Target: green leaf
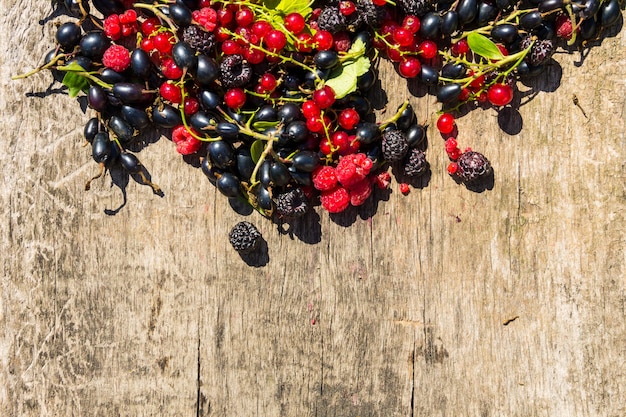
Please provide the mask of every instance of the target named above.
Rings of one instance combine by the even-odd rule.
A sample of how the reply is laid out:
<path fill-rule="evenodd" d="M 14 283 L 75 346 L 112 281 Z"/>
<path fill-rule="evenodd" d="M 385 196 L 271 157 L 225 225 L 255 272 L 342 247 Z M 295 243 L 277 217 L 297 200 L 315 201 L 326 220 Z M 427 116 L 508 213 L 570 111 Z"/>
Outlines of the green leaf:
<path fill-rule="evenodd" d="M 355 91 L 356 91 L 358 77 L 366 73 L 370 67 L 370 62 L 368 58 L 363 55 L 355 60 L 349 60 L 343 63 L 342 67 L 332 72 L 329 79 L 324 83 L 334 89 L 336 99 L 342 98 Z"/>
<path fill-rule="evenodd" d="M 347 53 L 349 54 L 364 53 L 365 51 L 366 46 L 364 42 L 360 39 L 356 39 L 352 44 L 350 48 Z"/>
<path fill-rule="evenodd" d="M 252 124 L 253 129 L 259 131 L 263 131 L 263 130 L 277 126 L 279 123 L 279 121 L 257 121 Z"/>
<path fill-rule="evenodd" d="M 501 52 L 498 48 L 495 43 L 485 36 L 478 33 L 472 32 L 467 37 L 469 47 L 474 53 L 491 60 L 500 60 L 504 58 Z"/>
<path fill-rule="evenodd" d="M 69 92 L 69 96 L 72 98 L 76 97 L 81 91 L 87 92 L 89 87 L 89 82 L 87 78 L 74 72 L 67 72 L 64 77 L 62 81 L 63 84 L 68 87 Z"/>
<path fill-rule="evenodd" d="M 297 12 L 301 14 L 305 18 L 310 14 L 312 10 L 310 6 L 312 1 L 308 0 L 280 0 L 274 7 L 270 7 L 277 2 L 275 0 L 265 0 L 265 5 L 269 10 L 274 9 L 280 12 L 284 15 L 289 14 L 293 12 Z"/>
<path fill-rule="evenodd" d="M 257 163 L 260 157 L 263 152 L 265 145 L 264 141 L 259 139 L 259 140 L 254 141 L 251 146 L 250 151 L 252 159 L 255 164 Z"/>

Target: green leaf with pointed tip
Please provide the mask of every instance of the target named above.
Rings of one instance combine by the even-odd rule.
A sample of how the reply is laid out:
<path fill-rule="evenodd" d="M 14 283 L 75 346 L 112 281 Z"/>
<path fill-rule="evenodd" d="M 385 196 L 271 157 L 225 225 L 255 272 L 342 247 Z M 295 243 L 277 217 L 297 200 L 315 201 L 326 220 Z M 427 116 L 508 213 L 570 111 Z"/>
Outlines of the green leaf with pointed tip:
<path fill-rule="evenodd" d="M 469 47 L 474 53 L 491 60 L 500 60 L 504 58 L 503 54 L 501 52 L 494 42 L 485 36 L 478 33 L 472 32 L 467 36 L 467 40 Z"/>
<path fill-rule="evenodd" d="M 365 51 L 365 43 L 360 39 L 356 39 L 352 44 L 350 48 L 347 53 L 349 54 L 360 53 L 364 53 Z"/>
<path fill-rule="evenodd" d="M 261 131 L 277 126 L 279 123 L 279 121 L 255 121 L 257 122 L 253 122 L 252 126 L 254 130 Z"/>
<path fill-rule="evenodd" d="M 358 77 L 366 73 L 370 67 L 370 62 L 368 58 L 364 56 L 362 56 L 354 60 L 349 60 L 343 63 L 341 67 L 333 71 L 328 79 L 325 83 L 325 85 L 329 86 L 334 90 L 336 99 L 340 99 L 357 90 Z"/>
<path fill-rule="evenodd" d="M 89 80 L 85 77 L 74 72 L 66 72 L 62 81 L 63 84 L 68 87 L 68 93 L 71 98 L 75 97 L 82 91 L 86 93 L 89 87 Z M 76 71 L 85 71 L 77 64 L 76 65 L 79 69 Z"/>
<path fill-rule="evenodd" d="M 260 157 L 263 152 L 265 145 L 264 141 L 259 139 L 259 140 L 254 141 L 251 146 L 250 151 L 252 159 L 255 164 L 257 163 Z"/>

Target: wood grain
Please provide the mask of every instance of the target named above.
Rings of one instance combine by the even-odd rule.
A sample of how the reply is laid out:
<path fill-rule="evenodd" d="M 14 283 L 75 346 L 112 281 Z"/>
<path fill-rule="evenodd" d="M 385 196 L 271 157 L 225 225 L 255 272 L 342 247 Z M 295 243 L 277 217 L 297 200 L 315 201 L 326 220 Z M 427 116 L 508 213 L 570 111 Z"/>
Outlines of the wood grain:
<path fill-rule="evenodd" d="M 496 170 L 494 188 L 477 194 L 453 182 L 445 172 L 446 159 L 438 135 L 430 129 L 428 157 L 433 173 L 425 187 L 402 197 L 395 185 L 362 208 L 334 218 L 318 210 L 286 234 L 255 214 L 246 218 L 258 225 L 267 243 L 267 258 L 250 267 L 227 245 L 227 230 L 244 217 L 234 212 L 197 168 L 183 162 L 166 138 L 148 146 L 139 156 L 166 195 L 160 199 L 147 187 L 129 180 L 126 205 L 114 216 L 103 213 L 122 204 L 122 193 L 106 177 L 84 193 L 84 183 L 97 169 L 82 141 L 82 128 L 89 116 L 45 74 L 14 82 L 10 76 L 38 65 L 54 34 L 53 25 L 37 23 L 51 14 L 50 2 L 0 1 L 0 28 L 10 49 L 1 55 L 1 108 L 0 170 L 4 184 L 0 191 L 2 269 L 0 313 L 0 415 L 6 416 L 526 416 L 626 416 L 625 235 L 625 101 L 626 34 L 615 31 L 586 53 L 581 66 L 579 53 L 559 54 L 545 76 L 524 86 L 519 113 L 478 109 L 458 120 L 460 143 L 487 154 Z M 398 78 L 388 65 L 380 64 L 390 110 L 403 101 L 410 90 L 424 97 L 409 96 L 421 120 L 434 124 L 434 99 Z M 590 118 L 586 119 L 572 101 L 574 93 Z"/>

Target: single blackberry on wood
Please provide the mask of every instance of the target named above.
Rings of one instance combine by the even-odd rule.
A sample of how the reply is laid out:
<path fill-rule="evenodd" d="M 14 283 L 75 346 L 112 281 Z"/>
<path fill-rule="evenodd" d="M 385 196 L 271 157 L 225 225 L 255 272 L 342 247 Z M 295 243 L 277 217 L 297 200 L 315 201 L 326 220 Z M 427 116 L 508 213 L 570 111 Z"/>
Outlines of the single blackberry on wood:
<path fill-rule="evenodd" d="M 236 88 L 245 86 L 251 79 L 252 75 L 252 69 L 249 63 L 240 55 L 235 54 L 227 56 L 224 58 L 220 65 L 220 81 L 225 88 Z"/>
<path fill-rule="evenodd" d="M 419 176 L 423 174 L 427 171 L 429 165 L 426 159 L 425 153 L 421 150 L 416 148 L 412 148 L 409 152 L 405 160 L 404 171 L 407 175 L 415 177 Z"/>
<path fill-rule="evenodd" d="M 493 171 L 489 161 L 483 154 L 473 151 L 469 151 L 462 154 L 457 161 L 458 167 L 456 174 L 466 183 L 471 183 L 476 181 L 485 176 L 489 175 Z"/>
<path fill-rule="evenodd" d="M 308 199 L 301 188 L 296 188 L 279 194 L 275 201 L 276 207 L 275 212 L 280 219 L 288 219 L 300 217 L 305 214 L 308 209 L 309 205 Z"/>
<path fill-rule="evenodd" d="M 186 42 L 193 48 L 199 52 L 207 55 L 208 56 L 210 55 L 211 51 L 215 44 L 215 38 L 214 34 L 203 29 L 199 26 L 195 25 L 190 25 L 183 30 L 182 38 Z"/>
<path fill-rule="evenodd" d="M 431 10 L 431 4 L 430 0 L 397 0 L 396 4 L 397 4 L 404 13 L 408 15 L 422 16 Z"/>
<path fill-rule="evenodd" d="M 382 144 L 382 150 L 384 158 L 388 161 L 393 162 L 401 160 L 406 155 L 409 148 L 408 142 L 406 136 L 402 131 L 396 130 L 388 130 L 383 133 Z"/>
<path fill-rule="evenodd" d="M 530 64 L 534 66 L 538 66 L 544 63 L 551 58 L 554 52 L 554 46 L 552 40 L 544 40 L 536 39 L 525 59 Z M 522 50 L 527 48 L 533 40 L 533 36 L 527 36 L 520 42 L 520 47 Z"/>
<path fill-rule="evenodd" d="M 326 6 L 322 11 L 319 16 L 317 20 L 317 24 L 319 29 L 327 31 L 333 34 L 337 33 L 347 28 L 347 24 L 345 16 L 339 11 L 338 7 L 334 6 Z"/>
<path fill-rule="evenodd" d="M 246 221 L 243 221 L 236 224 L 229 233 L 229 240 L 234 249 L 240 253 L 250 253 L 256 249 L 261 241 L 261 234 L 254 225 Z"/>

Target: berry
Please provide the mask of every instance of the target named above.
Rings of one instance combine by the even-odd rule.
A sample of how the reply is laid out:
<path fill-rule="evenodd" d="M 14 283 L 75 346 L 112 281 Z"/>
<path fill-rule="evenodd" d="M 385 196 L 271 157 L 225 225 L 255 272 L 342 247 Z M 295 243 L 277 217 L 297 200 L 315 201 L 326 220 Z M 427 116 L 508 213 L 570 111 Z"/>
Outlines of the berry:
<path fill-rule="evenodd" d="M 497 83 L 490 86 L 487 92 L 487 98 L 492 105 L 497 106 L 504 106 L 508 104 L 512 101 L 513 97 L 513 90 L 511 86 L 504 84 Z"/>
<path fill-rule="evenodd" d="M 318 30 L 313 37 L 313 43 L 317 45 L 317 50 L 328 50 L 332 48 L 334 41 L 333 35 L 331 32 L 323 30 Z"/>
<path fill-rule="evenodd" d="M 218 18 L 217 13 L 213 8 L 209 7 L 204 7 L 199 10 L 192 11 L 193 20 L 205 28 L 208 32 L 213 32 L 217 26 L 217 22 Z"/>
<path fill-rule="evenodd" d="M 362 0 L 357 3 L 357 10 L 358 14 L 362 21 L 363 25 L 365 25 L 374 28 L 378 28 L 382 23 L 385 17 L 386 13 L 385 8 L 371 0 Z"/>
<path fill-rule="evenodd" d="M 346 29 L 347 25 L 345 16 L 342 14 L 336 6 L 329 5 L 324 8 L 319 16 L 317 20 L 317 25 L 320 30 L 329 32 L 332 34 L 339 32 Z"/>
<path fill-rule="evenodd" d="M 360 122 L 360 117 L 358 113 L 354 108 L 348 108 L 341 111 L 338 117 L 337 123 L 344 129 L 347 130 L 351 130 Z"/>
<path fill-rule="evenodd" d="M 254 21 L 255 16 L 253 11 L 247 6 L 243 6 L 235 13 L 235 19 L 237 23 L 240 27 L 247 27 L 251 25 Z"/>
<path fill-rule="evenodd" d="M 164 58 L 161 63 L 161 71 L 166 78 L 170 80 L 176 80 L 180 79 L 183 75 L 183 70 L 179 67 L 176 64 L 172 58 Z"/>
<path fill-rule="evenodd" d="M 321 110 L 317 104 L 312 100 L 306 100 L 302 105 L 302 113 L 305 118 L 310 119 L 308 118 L 319 117 L 321 114 Z"/>
<path fill-rule="evenodd" d="M 287 30 L 289 30 L 292 34 L 296 35 L 302 32 L 306 26 L 306 22 L 304 18 L 299 12 L 293 12 L 284 17 L 284 23 Z"/>
<path fill-rule="evenodd" d="M 121 72 L 128 68 L 131 62 L 130 53 L 126 48 L 120 45 L 112 45 L 105 51 L 102 58 L 102 62 L 105 67 L 110 68 L 117 72 Z"/>
<path fill-rule="evenodd" d="M 573 32 L 573 26 L 571 21 L 568 15 L 564 14 L 561 14 L 557 16 L 555 24 L 556 28 L 556 33 L 558 37 L 567 40 L 571 39 Z"/>
<path fill-rule="evenodd" d="M 405 195 L 409 194 L 410 192 L 410 188 L 409 184 L 405 183 L 400 183 L 399 185 L 399 189 L 402 194 Z"/>
<path fill-rule="evenodd" d="M 273 92 L 277 85 L 277 81 L 275 76 L 273 74 L 269 73 L 264 73 L 266 74 L 263 74 L 259 82 L 259 83 L 263 88 L 266 92 Z"/>
<path fill-rule="evenodd" d="M 383 190 L 389 188 L 391 181 L 391 174 L 387 171 L 382 171 L 374 177 L 374 181 L 378 188 Z"/>
<path fill-rule="evenodd" d="M 224 101 L 227 106 L 232 109 L 236 110 L 242 107 L 245 103 L 247 98 L 244 90 L 240 88 L 232 88 L 227 91 L 224 96 Z"/>
<path fill-rule="evenodd" d="M 368 175 L 374 163 L 363 153 L 359 153 L 357 154 L 344 155 L 339 161 L 336 168 L 336 176 L 341 185 L 349 189 L 362 180 Z"/>
<path fill-rule="evenodd" d="M 458 165 L 456 162 L 452 162 L 447 166 L 447 170 L 450 175 L 455 175 L 458 170 Z"/>
<path fill-rule="evenodd" d="M 252 74 L 252 70 L 250 64 L 240 55 L 237 54 L 226 56 L 220 64 L 220 81 L 225 88 L 232 88 L 243 87 L 251 80 Z"/>
<path fill-rule="evenodd" d="M 549 60 L 554 52 L 554 47 L 552 41 L 547 39 L 543 40 L 536 39 L 531 48 L 529 53 L 526 56 L 525 60 L 529 63 L 534 66 L 538 66 Z M 520 43 L 520 49 L 526 49 L 533 41 L 533 37 L 529 35 L 524 38 Z"/>
<path fill-rule="evenodd" d="M 182 35 L 183 41 L 188 43 L 191 47 L 195 49 L 199 52 L 203 54 L 209 55 L 211 52 L 215 44 L 215 35 L 212 33 L 205 30 L 201 27 L 197 25 L 190 25 L 184 29 Z"/>
<path fill-rule="evenodd" d="M 331 166 L 327 166 L 323 165 L 325 166 L 320 166 L 315 169 L 312 174 L 312 178 L 313 186 L 318 190 L 323 191 L 327 191 L 332 189 L 336 187 L 338 181 L 335 169 Z"/>
<path fill-rule="evenodd" d="M 162 98 L 171 102 L 177 104 L 181 103 L 182 98 L 181 88 L 169 81 L 160 85 L 159 91 Z"/>
<path fill-rule="evenodd" d="M 325 209 L 330 213 L 338 213 L 344 211 L 350 204 L 350 196 L 348 191 L 344 187 L 338 186 L 333 189 L 321 192 L 320 198 L 321 206 Z"/>
<path fill-rule="evenodd" d="M 351 206 L 359 206 L 365 203 L 366 199 L 371 195 L 372 189 L 372 185 L 369 179 L 365 178 L 352 186 L 349 190 L 350 200 Z"/>
<path fill-rule="evenodd" d="M 402 131 L 396 130 L 388 130 L 383 133 L 382 144 L 382 150 L 384 158 L 388 161 L 393 162 L 401 160 L 406 155 L 409 148 L 406 136 Z"/>
<path fill-rule="evenodd" d="M 331 106 L 335 101 L 335 94 L 333 89 L 329 86 L 326 85 L 321 88 L 317 90 L 313 93 L 313 101 L 317 104 L 320 109 L 325 109 Z"/>
<path fill-rule="evenodd" d="M 406 16 L 405 16 L 402 23 L 402 27 L 415 34 L 419 31 L 421 22 L 420 23 L 420 19 L 416 16 L 412 15 L 408 15 Z"/>
<path fill-rule="evenodd" d="M 437 46 L 435 42 L 431 40 L 425 40 L 420 43 L 418 47 L 418 51 L 424 59 L 431 59 L 437 56 L 438 51 Z"/>
<path fill-rule="evenodd" d="M 448 113 L 444 113 L 439 116 L 437 123 L 437 128 L 441 134 L 450 134 L 454 130 L 455 124 L 454 116 Z"/>
<path fill-rule="evenodd" d="M 410 56 L 405 58 L 399 63 L 398 67 L 398 71 L 401 76 L 405 78 L 413 78 L 417 77 L 420 73 L 421 69 L 421 65 L 419 60 L 414 57 Z"/>
<path fill-rule="evenodd" d="M 273 29 L 266 34 L 264 41 L 269 50 L 278 51 L 282 50 L 285 46 L 287 42 L 286 36 L 281 30 Z"/>
<path fill-rule="evenodd" d="M 405 160 L 404 171 L 407 175 L 415 177 L 419 176 L 423 174 L 427 171 L 429 165 L 426 159 L 425 153 L 417 148 L 412 148 L 409 152 Z"/>
<path fill-rule="evenodd" d="M 305 214 L 309 207 L 309 202 L 302 188 L 293 188 L 293 189 L 279 194 L 275 201 L 275 212 L 278 217 L 282 219 L 289 219 L 301 217 Z"/>
<path fill-rule="evenodd" d="M 459 176 L 465 183 L 472 183 L 490 174 L 492 170 L 489 160 L 485 156 L 480 153 L 471 151 L 462 154 L 457 161 L 458 169 L 455 174 Z"/>
<path fill-rule="evenodd" d="M 400 8 L 406 15 L 413 15 L 418 16 L 423 15 L 430 10 L 431 4 L 430 0 L 398 0 L 396 3 Z"/>
<path fill-rule="evenodd" d="M 231 230 L 229 234 L 229 242 L 236 251 L 242 254 L 250 253 L 259 247 L 259 245 L 262 240 L 262 235 L 252 223 L 245 221 L 243 221 L 236 224 Z"/>
<path fill-rule="evenodd" d="M 403 27 L 399 27 L 392 35 L 393 39 L 398 45 L 403 46 L 407 46 L 412 45 L 414 38 L 413 33 Z"/>
<path fill-rule="evenodd" d="M 179 125 L 173 129 L 172 134 L 172 140 L 176 145 L 176 151 L 182 155 L 189 155 L 197 152 L 202 146 L 202 142 L 194 137 L 190 131 L 183 125 Z M 192 128 L 192 132 L 196 135 L 198 134 Z"/>

